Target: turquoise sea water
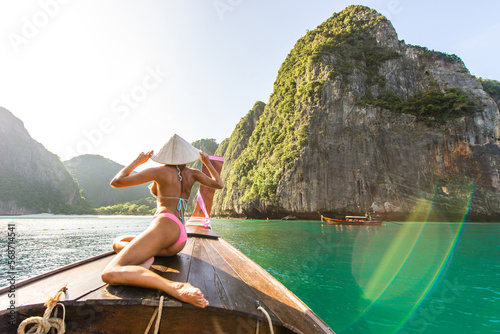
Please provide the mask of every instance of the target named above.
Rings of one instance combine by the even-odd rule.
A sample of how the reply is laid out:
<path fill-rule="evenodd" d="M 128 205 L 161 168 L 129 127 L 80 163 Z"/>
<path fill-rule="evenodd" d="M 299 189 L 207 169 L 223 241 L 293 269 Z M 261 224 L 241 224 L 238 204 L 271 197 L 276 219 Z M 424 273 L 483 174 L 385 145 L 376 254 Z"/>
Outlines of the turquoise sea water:
<path fill-rule="evenodd" d="M 268 271 L 299 297 L 338 333 L 500 333 L 500 223 L 479 224 L 443 223 L 408 223 L 388 222 L 381 226 L 327 226 L 319 222 L 214 220 L 213 227 L 216 232 Z M 7 240 L 8 224 L 15 227 L 16 275 L 18 281 L 78 260 L 110 250 L 110 243 L 118 235 L 140 233 L 148 224 L 151 217 L 87 217 L 35 216 L 19 218 L 0 218 L 0 228 L 2 232 L 0 285 L 7 285 Z"/>

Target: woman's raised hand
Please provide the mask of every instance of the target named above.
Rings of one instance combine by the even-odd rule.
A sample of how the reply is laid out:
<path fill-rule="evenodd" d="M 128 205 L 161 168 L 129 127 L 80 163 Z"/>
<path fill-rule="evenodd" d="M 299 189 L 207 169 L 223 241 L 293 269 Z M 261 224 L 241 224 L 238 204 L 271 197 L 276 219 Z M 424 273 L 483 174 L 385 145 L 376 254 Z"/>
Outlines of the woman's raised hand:
<path fill-rule="evenodd" d="M 141 152 L 135 160 L 136 163 L 139 164 L 143 164 L 148 161 L 151 156 L 152 156 L 153 152 L 153 150 L 150 151 L 145 153 L 143 152 Z"/>
<path fill-rule="evenodd" d="M 207 164 L 209 161 L 209 155 L 206 153 L 200 150 L 199 149 L 200 155 L 200 160 L 201 160 L 203 164 Z"/>
<path fill-rule="evenodd" d="M 214 167 L 211 162 L 208 154 L 200 150 L 200 159 L 203 164 L 207 167 L 210 174 L 210 178 L 199 170 L 198 177 L 200 178 L 196 179 L 199 183 L 212 188 L 218 189 L 222 189 L 224 185 L 221 179 L 219 174 Z"/>

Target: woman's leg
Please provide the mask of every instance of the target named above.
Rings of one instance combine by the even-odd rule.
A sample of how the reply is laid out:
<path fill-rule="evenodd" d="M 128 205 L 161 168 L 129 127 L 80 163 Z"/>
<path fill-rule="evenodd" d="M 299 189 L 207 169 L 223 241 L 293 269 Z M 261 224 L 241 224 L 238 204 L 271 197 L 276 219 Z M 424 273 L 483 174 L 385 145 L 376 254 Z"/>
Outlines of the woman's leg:
<path fill-rule="evenodd" d="M 129 244 L 129 242 L 133 240 L 136 236 L 130 236 L 126 235 L 128 236 L 120 236 L 114 239 L 112 246 L 113 250 L 117 253 L 119 253 L 125 246 Z"/>
<path fill-rule="evenodd" d="M 115 253 L 119 253 L 124 248 L 136 237 L 134 236 L 118 236 L 113 242 L 113 243 L 112 247 L 115 252 Z M 146 261 L 139 265 L 147 269 L 149 269 L 154 262 L 154 257 L 152 257 Z"/>
<path fill-rule="evenodd" d="M 186 242 L 182 242 L 184 243 L 175 244 L 162 250 L 154 256 L 167 257 L 172 256 L 178 254 L 184 247 Z M 113 249 L 117 254 L 135 238 L 135 236 L 118 236 L 113 242 L 113 246 L 112 244 Z"/>
<path fill-rule="evenodd" d="M 105 269 L 102 275 L 102 280 L 107 283 L 113 285 L 132 285 L 162 290 L 170 295 L 183 301 L 194 305 L 198 307 L 205 307 L 209 304 L 199 289 L 187 283 L 174 282 L 166 279 L 141 266 L 140 265 L 159 252 L 172 246 L 179 239 L 180 231 L 176 223 L 169 219 L 164 217 L 159 217 L 153 221 L 148 229 L 128 243 L 128 246 L 123 248 L 108 265 Z"/>

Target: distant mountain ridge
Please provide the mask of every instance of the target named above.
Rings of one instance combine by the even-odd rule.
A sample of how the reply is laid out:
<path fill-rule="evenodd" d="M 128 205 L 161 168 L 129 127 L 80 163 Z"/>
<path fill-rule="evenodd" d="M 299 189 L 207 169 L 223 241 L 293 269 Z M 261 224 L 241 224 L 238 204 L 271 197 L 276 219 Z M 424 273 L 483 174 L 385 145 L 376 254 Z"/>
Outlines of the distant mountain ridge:
<path fill-rule="evenodd" d="M 108 185 L 111 180 L 124 166 L 102 156 L 89 154 L 78 156 L 64 162 L 60 161 L 59 157 L 47 150 L 30 136 L 22 121 L 5 108 L 0 107 L 0 215 L 12 215 L 46 213 L 81 214 L 88 214 L 97 213 L 95 209 L 128 203 L 133 208 L 132 202 L 150 205 L 151 197 L 147 184 L 124 188 L 114 189 Z M 201 139 L 191 144 L 209 154 L 214 154 L 219 144 L 213 139 Z M 192 190 L 189 205 L 191 211 L 194 206 L 197 190 L 197 184 Z M 191 168 L 201 168 L 201 161 L 190 164 Z M 102 209 L 100 213 L 110 211 Z"/>
<path fill-rule="evenodd" d="M 88 204 L 82 196 L 78 185 L 56 155 L 50 152 L 30 136 L 22 121 L 5 108 L 0 106 L 0 214 L 8 215 L 42 213 L 46 212 L 53 213 L 87 212 L 89 209 Z"/>
<path fill-rule="evenodd" d="M 102 156 L 88 154 L 75 157 L 63 163 L 75 179 L 82 190 L 83 195 L 91 206 L 95 208 L 103 206 L 109 206 L 122 203 L 134 201 L 151 196 L 146 184 L 132 187 L 115 189 L 108 185 L 111 180 L 124 166 Z"/>

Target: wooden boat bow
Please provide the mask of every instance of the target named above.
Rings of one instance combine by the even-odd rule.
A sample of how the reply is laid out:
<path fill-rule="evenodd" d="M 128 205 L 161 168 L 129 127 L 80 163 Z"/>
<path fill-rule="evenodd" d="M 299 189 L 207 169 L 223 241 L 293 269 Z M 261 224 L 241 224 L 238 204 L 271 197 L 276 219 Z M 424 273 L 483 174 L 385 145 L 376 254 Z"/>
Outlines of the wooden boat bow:
<path fill-rule="evenodd" d="M 203 309 L 184 303 L 157 290 L 128 286 L 110 286 L 102 282 L 100 278 L 102 271 L 115 254 L 108 253 L 80 262 L 22 282 L 16 287 L 18 324 L 25 318 L 43 314 L 44 308 L 43 303 L 61 287 L 67 284 L 69 299 L 63 302 L 66 308 L 66 321 L 67 333 L 93 332 L 98 333 L 143 333 L 161 297 L 164 296 L 160 333 L 254 333 L 258 325 L 261 333 L 270 333 L 266 318 L 256 307 L 256 301 L 269 313 L 275 333 L 334 333 L 331 329 L 298 298 L 267 272 L 211 230 L 198 226 L 188 226 L 188 241 L 183 251 L 173 257 L 156 257 L 151 270 L 170 280 L 189 283 L 201 289 L 210 305 Z M 0 290 L 1 305 L 8 303 L 8 287 Z M 8 333 L 13 327 L 2 320 L 0 332 Z M 4 319 L 9 316 L 9 310 L 3 310 L 0 315 Z"/>

